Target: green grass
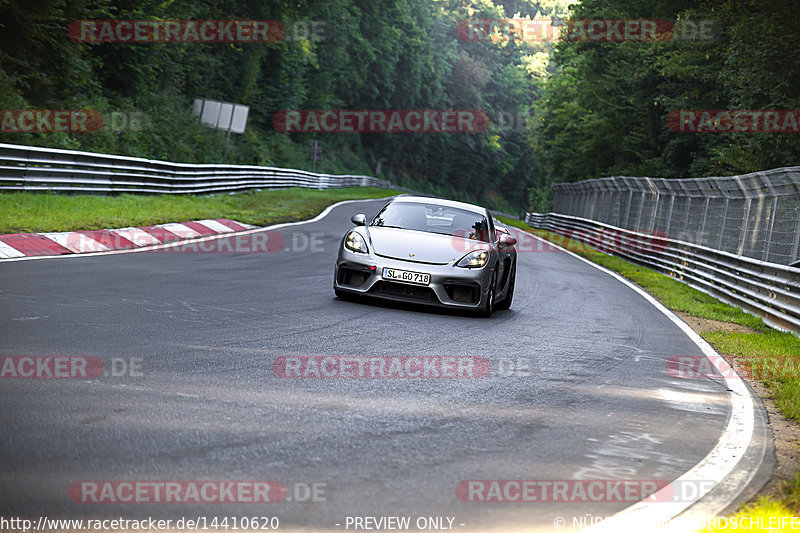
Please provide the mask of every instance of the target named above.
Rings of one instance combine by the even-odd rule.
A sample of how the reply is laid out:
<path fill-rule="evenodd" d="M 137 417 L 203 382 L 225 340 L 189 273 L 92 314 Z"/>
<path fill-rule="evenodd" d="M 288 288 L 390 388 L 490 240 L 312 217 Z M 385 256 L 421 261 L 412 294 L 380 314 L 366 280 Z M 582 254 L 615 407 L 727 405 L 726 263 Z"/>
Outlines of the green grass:
<path fill-rule="evenodd" d="M 777 406 L 785 417 L 800 421 L 800 337 L 774 330 L 770 330 L 760 334 L 715 331 L 704 333 L 703 337 L 719 351 L 733 356 L 744 363 L 753 378 L 763 382 L 771 390 Z"/>
<path fill-rule="evenodd" d="M 746 506 L 725 521 L 717 521 L 717 526 L 709 527 L 699 530 L 703 533 L 743 531 L 758 533 L 772 533 L 793 530 L 791 521 L 783 522 L 787 527 L 780 527 L 779 518 L 791 519 L 796 514 L 789 508 L 780 502 L 766 498 L 760 498 L 756 503 L 750 506 Z M 770 529 L 771 525 L 778 527 Z M 770 525 L 770 518 L 774 523 Z"/>
<path fill-rule="evenodd" d="M 316 215 L 329 205 L 342 200 L 379 198 L 393 195 L 399 192 L 379 188 L 354 187 L 348 188 L 319 190 L 299 188 L 207 196 L 182 195 L 178 196 L 125 194 L 113 196 L 77 195 L 70 196 L 58 194 L 18 192 L 0 193 L 0 234 L 33 232 L 85 230 L 137 226 L 211 218 L 227 218 L 259 226 L 307 219 Z"/>
<path fill-rule="evenodd" d="M 800 338 L 792 334 L 771 329 L 762 320 L 665 275 L 600 252 L 587 245 L 548 231 L 534 229 L 523 222 L 502 217 L 498 217 L 504 224 L 522 229 L 565 248 L 629 279 L 643 288 L 671 310 L 685 313 L 692 316 L 749 327 L 753 332 L 728 331 L 721 329 L 702 333 L 703 337 L 718 351 L 735 358 L 743 363 L 753 378 L 763 382 L 768 389 L 777 407 L 787 419 L 800 421 Z M 779 495 L 775 498 L 761 498 L 754 504 L 741 510 L 736 517 L 787 516 L 800 512 L 800 473 L 795 479 L 781 487 Z"/>

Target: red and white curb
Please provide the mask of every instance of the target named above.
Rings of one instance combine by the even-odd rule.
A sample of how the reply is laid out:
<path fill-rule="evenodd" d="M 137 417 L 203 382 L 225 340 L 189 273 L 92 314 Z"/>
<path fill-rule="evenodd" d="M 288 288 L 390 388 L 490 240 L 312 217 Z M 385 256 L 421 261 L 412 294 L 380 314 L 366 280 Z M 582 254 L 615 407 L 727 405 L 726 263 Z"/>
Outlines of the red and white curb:
<path fill-rule="evenodd" d="M 190 222 L 163 224 L 152 226 L 70 232 L 50 232 L 0 235 L 0 259 L 9 259 L 36 256 L 52 256 L 102 252 L 150 247 L 168 243 L 254 229 L 256 226 L 225 219 L 207 219 Z"/>

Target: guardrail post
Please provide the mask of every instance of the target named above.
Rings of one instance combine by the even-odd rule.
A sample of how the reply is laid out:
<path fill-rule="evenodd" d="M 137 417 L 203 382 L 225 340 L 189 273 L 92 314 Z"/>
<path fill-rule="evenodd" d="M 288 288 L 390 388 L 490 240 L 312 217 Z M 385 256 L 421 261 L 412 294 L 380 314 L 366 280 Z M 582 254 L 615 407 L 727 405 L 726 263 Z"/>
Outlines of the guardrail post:
<path fill-rule="evenodd" d="M 567 212 L 568 214 L 575 215 L 577 211 L 578 203 L 578 196 L 580 196 L 570 189 L 569 192 L 569 206 Z"/>
<path fill-rule="evenodd" d="M 678 240 L 688 240 L 688 226 L 691 210 L 691 202 L 692 198 L 690 192 L 683 182 L 683 180 L 675 180 L 678 186 L 683 194 L 682 198 L 686 198 L 685 205 L 686 209 L 682 226 L 678 235 Z M 672 238 L 671 233 L 670 236 Z"/>
<path fill-rule="evenodd" d="M 747 224 L 749 217 L 751 202 L 751 195 L 747 187 L 745 187 L 740 178 L 737 175 L 735 182 L 739 188 L 745 201 L 745 205 L 743 211 L 743 217 L 739 235 L 737 241 L 737 246 L 736 253 L 742 256 L 746 239 L 747 228 Z"/>
<path fill-rule="evenodd" d="M 746 239 L 747 228 L 747 224 L 751 207 L 751 198 L 748 196 L 745 201 L 745 207 L 743 211 L 743 217 L 742 224 L 740 232 L 739 243 L 737 250 L 737 255 L 743 255 L 743 252 Z"/>
<path fill-rule="evenodd" d="M 580 192 L 576 190 L 572 187 L 570 187 L 570 191 L 573 196 L 574 200 L 574 205 L 571 206 L 571 210 L 570 215 L 579 215 L 580 213 L 582 198 L 583 198 Z"/>
<path fill-rule="evenodd" d="M 800 250 L 800 182 L 796 175 L 792 174 L 792 181 L 794 186 L 798 193 L 798 202 L 796 206 L 796 214 L 797 220 L 794 232 L 794 240 L 792 250 L 792 257 L 791 262 L 796 262 L 798 259 L 798 253 Z"/>
<path fill-rule="evenodd" d="M 602 189 L 599 196 L 599 207 L 598 214 L 597 218 L 602 221 L 607 221 L 607 211 L 605 210 L 606 200 L 606 190 Z"/>
<path fill-rule="evenodd" d="M 630 228 L 629 224 L 630 212 L 632 203 L 632 199 L 634 192 L 632 187 L 626 181 L 625 183 L 628 188 L 629 193 L 626 210 L 625 219 L 625 223 L 624 228 Z"/>
<path fill-rule="evenodd" d="M 620 224 L 622 208 L 622 201 L 620 192 L 621 190 L 615 177 L 610 178 L 610 183 L 613 188 L 611 195 L 610 212 L 613 215 L 615 211 L 616 216 L 613 221 L 609 218 L 610 222 L 619 227 Z"/>
<path fill-rule="evenodd" d="M 684 239 L 688 240 L 689 230 L 689 222 L 691 213 L 692 197 L 687 195 L 686 208 L 686 212 L 684 218 L 682 230 Z"/>
<path fill-rule="evenodd" d="M 569 197 L 569 207 L 565 214 L 575 215 L 577 213 L 578 201 L 579 195 L 570 188 L 569 191 L 570 196 Z"/>
<path fill-rule="evenodd" d="M 586 217 L 587 210 L 590 204 L 590 192 L 584 191 L 582 195 L 582 198 L 580 210 L 580 216 Z"/>
<path fill-rule="evenodd" d="M 800 213 L 798 213 L 797 222 L 794 233 L 794 238 L 792 256 L 792 262 L 796 262 L 798 259 L 798 253 L 800 246 Z"/>
<path fill-rule="evenodd" d="M 641 221 L 643 213 L 643 209 L 645 201 L 647 195 L 646 191 L 642 191 L 642 197 L 639 208 L 637 218 L 636 225 L 633 229 L 638 232 L 641 227 Z"/>
<path fill-rule="evenodd" d="M 563 207 L 560 208 L 559 212 L 566 213 L 571 213 L 573 208 L 574 200 L 574 195 L 570 194 L 567 197 L 567 194 L 562 188 L 561 193 L 566 196 L 566 198 L 561 200 Z"/>
<path fill-rule="evenodd" d="M 729 198 L 726 191 L 722 193 L 725 194 L 725 198 L 723 212 L 719 230 L 719 234 L 716 245 L 716 249 L 721 249 L 723 239 L 726 220 L 728 212 L 729 202 Z"/>
<path fill-rule="evenodd" d="M 778 196 L 773 196 L 767 231 L 767 236 L 764 242 L 764 246 L 762 252 L 762 260 L 767 262 L 771 250 L 772 244 L 772 239 L 774 223 L 777 209 Z"/>
<path fill-rule="evenodd" d="M 672 187 L 668 180 L 664 180 L 663 183 L 668 190 L 669 190 L 670 198 L 666 216 L 665 228 L 664 233 L 669 237 L 670 235 L 671 223 L 674 206 L 676 195 L 675 191 Z"/>
<path fill-rule="evenodd" d="M 703 245 L 703 238 L 710 201 L 710 197 L 706 196 L 705 198 L 703 214 L 699 231 L 698 236 L 697 234 L 696 244 Z"/>
<path fill-rule="evenodd" d="M 650 232 L 654 231 L 656 222 L 658 207 L 660 199 L 660 192 L 656 192 L 653 211 L 649 227 Z"/>
<path fill-rule="evenodd" d="M 777 207 L 778 197 L 767 173 L 759 174 L 763 182 L 767 187 L 772 198 L 772 202 L 770 205 L 770 212 L 768 216 L 767 233 L 762 250 L 762 260 L 767 262 L 772 245 L 772 240 L 773 230 Z M 764 197 L 761 193 L 758 195 Z"/>

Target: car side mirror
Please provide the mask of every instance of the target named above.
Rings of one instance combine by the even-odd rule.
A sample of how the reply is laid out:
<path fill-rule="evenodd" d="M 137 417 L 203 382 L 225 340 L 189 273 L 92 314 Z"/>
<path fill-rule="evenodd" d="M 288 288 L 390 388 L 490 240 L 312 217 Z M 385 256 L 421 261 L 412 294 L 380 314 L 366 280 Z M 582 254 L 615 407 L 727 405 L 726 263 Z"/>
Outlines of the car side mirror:
<path fill-rule="evenodd" d="M 366 222 L 366 217 L 365 215 L 360 213 L 360 214 L 353 215 L 351 218 L 351 222 L 357 226 L 364 226 Z"/>
<path fill-rule="evenodd" d="M 504 233 L 501 234 L 498 242 L 501 249 L 504 248 L 509 248 L 515 246 L 517 242 L 516 238 L 508 234 Z"/>

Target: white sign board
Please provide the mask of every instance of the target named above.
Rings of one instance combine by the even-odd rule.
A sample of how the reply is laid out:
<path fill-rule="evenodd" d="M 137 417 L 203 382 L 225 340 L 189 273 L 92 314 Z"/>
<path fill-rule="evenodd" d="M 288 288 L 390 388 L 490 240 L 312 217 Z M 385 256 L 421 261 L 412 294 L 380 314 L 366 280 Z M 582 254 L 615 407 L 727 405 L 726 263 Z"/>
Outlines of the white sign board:
<path fill-rule="evenodd" d="M 233 104 L 222 102 L 220 105 L 220 109 L 218 118 L 216 128 L 221 130 L 228 131 L 230 127 L 231 120 L 233 112 Z"/>
<path fill-rule="evenodd" d="M 203 106 L 201 118 L 201 122 L 212 127 L 216 127 L 220 110 L 220 103 L 212 100 L 205 100 Z"/>
<path fill-rule="evenodd" d="M 235 133 L 243 134 L 244 133 L 249 112 L 249 106 L 241 105 L 235 105 L 234 107 L 230 130 Z"/>
<path fill-rule="evenodd" d="M 201 122 L 211 127 L 225 131 L 242 134 L 244 133 L 249 112 L 249 106 L 206 99 L 195 99 L 192 110 L 193 114 L 200 117 Z"/>

